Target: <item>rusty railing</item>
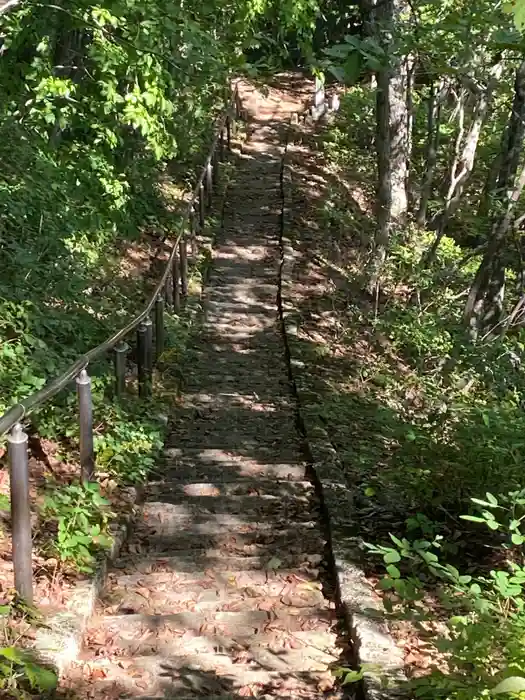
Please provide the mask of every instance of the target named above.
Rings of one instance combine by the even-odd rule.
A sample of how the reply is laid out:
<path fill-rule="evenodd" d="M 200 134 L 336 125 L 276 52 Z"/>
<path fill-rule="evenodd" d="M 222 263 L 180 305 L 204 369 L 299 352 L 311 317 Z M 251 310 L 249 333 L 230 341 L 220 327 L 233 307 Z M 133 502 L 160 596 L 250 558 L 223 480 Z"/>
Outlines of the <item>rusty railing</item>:
<path fill-rule="evenodd" d="M 123 327 L 101 344 L 85 353 L 60 375 L 50 381 L 40 390 L 8 409 L 0 419 L 0 436 L 8 433 L 8 456 L 10 472 L 10 488 L 14 582 L 17 594 L 28 603 L 33 603 L 32 541 L 28 456 L 28 434 L 24 431 L 21 421 L 64 389 L 74 380 L 77 388 L 80 437 L 79 441 L 81 480 L 87 482 L 93 479 L 95 464 L 91 381 L 86 368 L 92 363 L 112 350 L 114 355 L 115 397 L 120 397 L 126 390 L 125 371 L 129 346 L 125 341 L 131 333 L 136 332 L 138 387 L 140 397 L 148 397 L 152 391 L 152 376 L 154 365 L 164 350 L 164 316 L 167 309 L 179 313 L 182 301 L 188 292 L 188 239 L 195 257 L 197 250 L 196 230 L 204 228 L 206 215 L 212 204 L 213 189 L 219 181 L 220 165 L 225 157 L 225 148 L 231 149 L 231 141 L 239 115 L 237 89 L 234 89 L 232 100 L 227 104 L 216 124 L 214 138 L 205 162 L 185 211 L 179 231 L 161 277 L 143 310 Z"/>

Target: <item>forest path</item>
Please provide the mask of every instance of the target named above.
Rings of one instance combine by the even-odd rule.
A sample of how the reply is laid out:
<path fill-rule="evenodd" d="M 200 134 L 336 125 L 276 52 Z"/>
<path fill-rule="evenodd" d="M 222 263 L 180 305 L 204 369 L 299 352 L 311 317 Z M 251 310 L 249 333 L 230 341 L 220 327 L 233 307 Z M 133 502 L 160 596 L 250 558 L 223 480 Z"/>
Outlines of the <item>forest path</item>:
<path fill-rule="evenodd" d="M 161 481 L 149 483 L 142 512 L 129 542 L 111 570 L 99 613 L 89 632 L 84 657 L 71 672 L 68 681 L 84 698 L 255 697 L 318 698 L 333 693 L 333 678 L 330 668 L 339 658 L 334 605 L 324 594 L 320 574 L 326 544 L 321 524 L 320 505 L 308 477 L 296 424 L 296 408 L 290 388 L 278 308 L 281 255 L 279 238 L 283 203 L 281 168 L 285 148 L 283 134 L 292 112 L 301 110 L 302 94 L 271 90 L 262 92 L 242 84 L 240 90 L 248 118 L 246 141 L 234 156 L 237 165 L 226 198 L 223 225 L 214 249 L 212 271 L 206 294 L 204 327 L 193 341 L 191 359 L 185 370 L 186 389 L 181 409 L 175 409 L 173 432 L 167 446 Z"/>

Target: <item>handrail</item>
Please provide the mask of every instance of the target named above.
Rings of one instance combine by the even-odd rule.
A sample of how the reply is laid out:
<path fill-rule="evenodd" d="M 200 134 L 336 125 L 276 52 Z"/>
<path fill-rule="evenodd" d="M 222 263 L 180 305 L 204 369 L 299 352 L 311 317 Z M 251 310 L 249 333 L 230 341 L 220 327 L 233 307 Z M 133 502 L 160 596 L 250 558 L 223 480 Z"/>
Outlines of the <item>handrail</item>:
<path fill-rule="evenodd" d="M 27 414 L 53 397 L 76 378 L 78 403 L 80 462 L 81 479 L 85 484 L 95 478 L 95 460 L 91 380 L 86 371 L 88 364 L 110 350 L 114 350 L 115 394 L 119 398 L 125 390 L 126 354 L 129 348 L 123 340 L 132 331 L 137 330 L 137 364 L 139 397 L 149 396 L 152 388 L 153 346 L 157 360 L 164 350 L 164 316 L 165 302 L 177 311 L 180 307 L 180 295 L 187 295 L 187 223 L 189 219 L 193 254 L 195 250 L 195 217 L 198 213 L 200 230 L 204 227 L 206 204 L 211 207 L 213 187 L 219 182 L 219 167 L 224 151 L 224 138 L 226 134 L 228 149 L 238 114 L 238 86 L 230 87 L 230 99 L 214 125 L 215 134 L 203 167 L 180 222 L 180 228 L 160 279 L 142 311 L 109 338 L 80 357 L 61 374 L 50 381 L 41 389 L 8 409 L 0 419 L 0 436 L 8 432 L 8 451 L 10 471 L 10 491 L 12 535 L 12 552 L 15 588 L 19 596 L 31 605 L 33 600 L 32 536 L 28 454 L 28 437 L 20 423 Z M 155 321 L 155 342 L 153 345 L 153 324 L 150 316 L 154 307 Z M 217 155 L 219 140 L 221 149 Z"/>
<path fill-rule="evenodd" d="M 1 0 L 0 1 L 0 16 L 5 13 L 6 13 L 11 10 L 15 6 L 19 4 L 20 0 L 8 0 L 2 4 L 1 5 Z"/>
<path fill-rule="evenodd" d="M 4 435 L 33 410 L 45 403 L 57 394 L 64 388 L 92 362 L 113 348 L 126 336 L 134 330 L 149 316 L 171 273 L 177 250 L 183 236 L 186 223 L 192 215 L 194 204 L 202 194 L 202 187 L 208 172 L 221 135 L 231 116 L 232 103 L 225 108 L 215 125 L 215 134 L 207 157 L 180 224 L 180 230 L 174 243 L 163 273 L 144 309 L 120 330 L 103 342 L 80 357 L 60 375 L 49 382 L 41 389 L 8 409 L 0 418 L 0 436 Z M 237 89 L 235 87 L 234 100 Z"/>

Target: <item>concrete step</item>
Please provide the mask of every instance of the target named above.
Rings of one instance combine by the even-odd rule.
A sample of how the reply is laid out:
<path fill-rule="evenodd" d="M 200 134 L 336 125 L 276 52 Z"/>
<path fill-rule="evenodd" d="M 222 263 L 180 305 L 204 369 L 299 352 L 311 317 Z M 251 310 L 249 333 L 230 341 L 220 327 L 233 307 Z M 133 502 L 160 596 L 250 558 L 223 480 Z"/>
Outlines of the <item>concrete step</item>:
<path fill-rule="evenodd" d="M 257 479 L 243 479 L 229 482 L 213 481 L 200 482 L 196 481 L 183 482 L 175 481 L 151 481 L 146 488 L 146 498 L 154 500 L 161 500 L 169 496 L 170 502 L 174 503 L 177 496 L 186 503 L 190 499 L 201 497 L 226 498 L 237 498 L 245 496 L 252 498 L 258 497 L 265 498 L 298 498 L 302 500 L 312 496 L 314 492 L 313 484 L 308 481 L 300 481 Z M 164 498 L 157 498 L 160 494 Z"/>
<path fill-rule="evenodd" d="M 278 616 L 271 611 L 255 610 L 240 612 L 219 611 L 193 612 L 189 611 L 164 615 L 155 615 L 138 613 L 125 615 L 107 615 L 96 618 L 92 622 L 89 638 L 92 645 L 104 646 L 109 638 L 127 639 L 149 638 L 153 634 L 184 635 L 204 635 L 211 639 L 215 637 L 236 640 L 270 632 L 275 629 L 293 632 L 306 632 L 313 631 L 326 633 L 336 620 L 334 605 L 325 601 L 323 608 L 289 608 L 280 612 Z M 95 636 L 100 630 L 100 638 Z"/>
<path fill-rule="evenodd" d="M 192 573 L 199 570 L 228 571 L 236 572 L 241 571 L 258 571 L 268 569 L 279 569 L 284 568 L 293 570 L 297 573 L 317 567 L 322 562 L 322 556 L 318 554 L 310 555 L 306 553 L 291 555 L 284 552 L 278 556 L 258 557 L 245 557 L 225 556 L 221 550 L 210 549 L 208 550 L 195 550 L 181 551 L 175 556 L 160 556 L 155 557 L 131 555 L 123 555 L 113 565 L 114 569 L 125 569 L 132 572 L 143 574 L 176 572 L 177 574 Z"/>
<path fill-rule="evenodd" d="M 327 672 L 320 668 L 302 674 L 283 662 L 279 671 L 262 669 L 259 664 L 235 663 L 228 656 L 195 654 L 167 659 L 160 655 L 140 656 L 112 661 L 108 658 L 92 659 L 84 663 L 84 675 L 87 666 L 93 679 L 92 688 L 96 691 L 112 690 L 112 697 L 117 697 L 114 693 L 117 688 L 121 697 L 143 694 L 151 695 L 199 697 L 232 693 L 236 696 L 260 695 L 265 692 L 274 697 L 316 697 L 312 691 L 321 677 Z M 274 655 L 276 664 L 280 663 L 278 655 Z M 269 652 L 266 659 L 272 658 Z M 294 692 L 287 692 L 290 687 Z"/>
<path fill-rule="evenodd" d="M 270 590 L 277 590 L 293 584 L 301 587 L 312 588 L 313 584 L 317 585 L 318 569 L 304 570 L 300 572 L 283 569 L 278 566 L 273 570 L 237 571 L 223 568 L 219 571 L 205 570 L 188 573 L 175 572 L 127 573 L 111 572 L 108 576 L 107 587 L 130 588 L 134 587 L 149 588 L 158 592 L 191 587 L 216 588 L 226 587 L 232 589 L 241 589 L 247 587 L 259 587 L 262 594 L 274 595 Z"/>
<path fill-rule="evenodd" d="M 241 450 L 234 451 L 220 447 L 202 446 L 199 450 L 186 444 L 183 448 L 178 440 L 178 444 L 169 446 L 164 451 L 162 472 L 170 482 L 176 480 L 184 481 L 188 480 L 221 482 L 238 481 L 238 479 L 259 477 L 291 481 L 304 481 L 305 473 L 305 466 L 296 463 L 297 455 L 291 456 L 290 462 L 276 462 L 270 451 L 262 451 L 259 445 L 256 450 L 249 453 L 245 450 L 246 454 L 240 454 Z"/>
<path fill-rule="evenodd" d="M 300 575 L 294 572 L 270 571 L 213 572 L 208 570 L 189 574 L 168 573 L 132 574 L 110 574 L 102 599 L 103 603 L 113 612 L 128 611 L 158 614 L 181 612 L 185 610 L 229 610 L 238 611 L 254 609 L 277 610 L 287 606 L 302 607 L 324 607 L 325 602 L 321 592 L 322 586 L 316 579 L 317 571 L 303 571 Z"/>
<path fill-rule="evenodd" d="M 269 495 L 260 495 L 256 498 L 249 496 L 218 497 L 214 496 L 195 496 L 190 499 L 174 491 L 161 493 L 146 494 L 146 500 L 142 508 L 142 517 L 150 525 L 155 522 L 166 524 L 170 522 L 193 524 L 202 524 L 216 520 L 218 518 L 236 516 L 243 524 L 271 523 L 277 527 L 286 522 L 308 522 L 319 513 L 316 502 L 306 496 L 299 496 L 288 498 Z"/>
<path fill-rule="evenodd" d="M 234 664 L 242 659 L 246 663 L 255 663 L 269 670 L 283 670 L 291 666 L 298 672 L 321 670 L 335 660 L 337 653 L 334 643 L 334 635 L 329 632 L 311 631 L 293 631 L 280 628 L 275 623 L 273 628 L 258 634 L 230 635 L 222 634 L 214 629 L 206 631 L 202 634 L 189 630 L 180 630 L 164 625 L 152 630 L 145 630 L 139 625 L 134 629 L 123 632 L 119 629 L 110 631 L 107 627 L 89 632 L 86 638 L 94 655 L 100 649 L 116 658 L 157 655 L 168 658 L 188 656 L 201 658 L 216 655 L 222 659 L 226 655 Z"/>
<path fill-rule="evenodd" d="M 173 519 L 168 524 L 154 523 L 149 527 L 142 521 L 136 526 L 134 536 L 125 546 L 124 552 L 139 554 L 148 551 L 150 556 L 157 553 L 174 556 L 177 550 L 196 550 L 221 549 L 224 556 L 253 556 L 270 558 L 284 551 L 288 554 L 294 555 L 303 552 L 322 552 L 325 542 L 320 532 L 318 523 L 314 521 L 303 523 L 290 527 L 281 526 L 277 523 L 246 524 L 240 519 L 235 520 L 233 516 L 216 517 L 201 524 Z"/>

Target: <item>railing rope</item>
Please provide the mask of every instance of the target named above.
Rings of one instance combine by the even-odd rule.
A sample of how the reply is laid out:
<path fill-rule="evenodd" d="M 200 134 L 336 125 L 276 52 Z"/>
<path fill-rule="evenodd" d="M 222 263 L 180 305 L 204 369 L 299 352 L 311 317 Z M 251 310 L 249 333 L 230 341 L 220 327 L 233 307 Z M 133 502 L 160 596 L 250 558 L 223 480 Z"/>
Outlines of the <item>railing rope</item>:
<path fill-rule="evenodd" d="M 110 338 L 78 359 L 61 375 L 50 382 L 42 389 L 9 409 L 0 419 L 0 435 L 8 433 L 8 454 L 11 478 L 11 510 L 13 541 L 14 582 L 17 593 L 29 603 L 33 603 L 31 513 L 29 488 L 28 437 L 20 422 L 32 410 L 43 404 L 75 380 L 77 389 L 79 412 L 79 437 L 81 478 L 84 483 L 94 479 L 95 463 L 93 424 L 92 380 L 87 371 L 88 365 L 108 352 L 113 352 L 115 387 L 115 396 L 120 399 L 126 391 L 126 365 L 129 346 L 124 340 L 136 330 L 138 390 L 139 397 L 144 398 L 151 396 L 154 362 L 159 360 L 165 348 L 165 309 L 179 313 L 181 306 L 181 295 L 186 299 L 188 292 L 188 235 L 190 241 L 192 258 L 196 260 L 198 253 L 196 230 L 197 216 L 200 233 L 205 227 L 206 208 L 211 208 L 214 188 L 218 186 L 220 165 L 225 156 L 225 139 L 230 150 L 232 136 L 235 132 L 235 115 L 238 111 L 238 96 L 235 88 L 233 105 L 227 107 L 219 121 L 212 145 L 187 207 L 183 225 L 174 243 L 161 278 L 143 311 Z M 152 312 L 155 319 L 155 354 L 153 354 L 153 333 Z"/>

